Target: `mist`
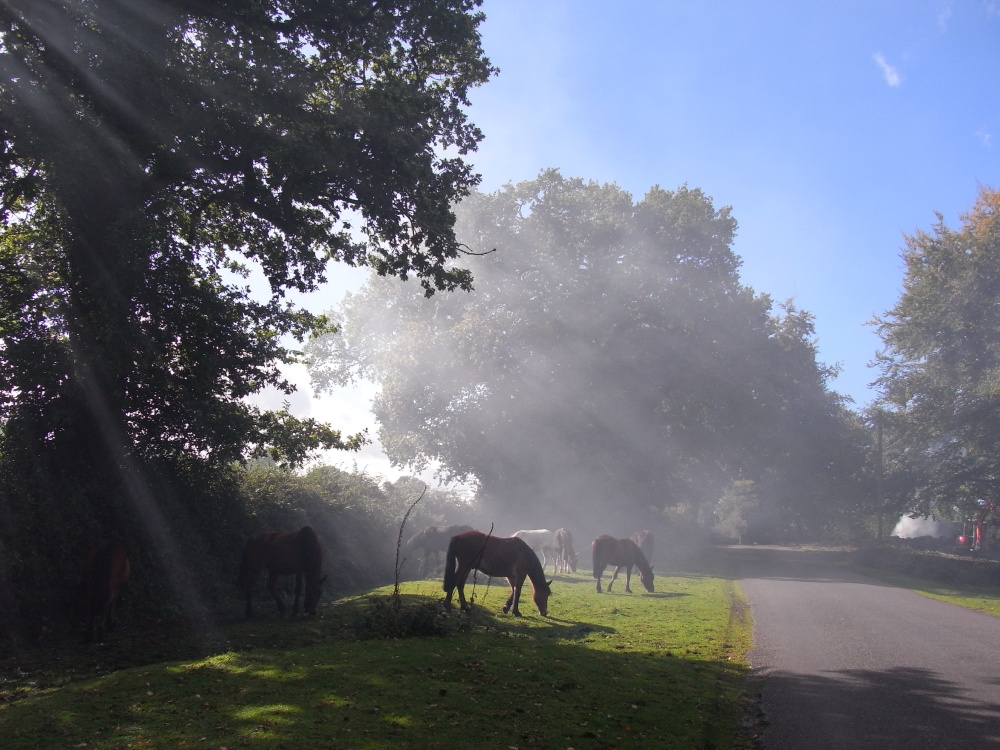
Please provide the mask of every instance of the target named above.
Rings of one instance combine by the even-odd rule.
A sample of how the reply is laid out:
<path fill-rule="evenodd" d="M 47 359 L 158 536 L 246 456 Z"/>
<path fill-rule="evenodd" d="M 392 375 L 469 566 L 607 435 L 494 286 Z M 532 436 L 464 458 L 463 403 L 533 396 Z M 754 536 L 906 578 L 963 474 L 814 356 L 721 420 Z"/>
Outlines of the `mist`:
<path fill-rule="evenodd" d="M 432 463 L 441 467 L 443 481 L 470 481 L 479 488 L 479 519 L 460 519 L 505 535 L 522 528 L 568 528 L 585 541 L 603 532 L 624 537 L 643 527 L 688 540 L 694 531 L 711 532 L 718 503 L 734 481 L 754 480 L 765 502 L 740 510 L 744 526 L 758 529 L 779 522 L 804 534 L 803 514 L 786 506 L 791 498 L 803 508 L 830 505 L 820 494 L 830 483 L 816 466 L 828 464 L 832 403 L 811 340 L 811 318 L 790 306 L 774 311 L 770 298 L 740 284 L 740 259 L 730 250 L 736 221 L 698 190 L 652 188 L 640 202 L 618 187 L 564 178 L 548 171 L 535 181 L 468 198 L 457 208 L 459 238 L 473 254 L 460 260 L 474 273 L 474 291 L 425 295 L 417 285 L 375 275 L 335 313 L 343 332 L 311 344 L 307 352 L 311 377 L 319 390 L 366 378 L 379 385 L 372 406 L 380 441 L 392 462 L 419 470 Z"/>
<path fill-rule="evenodd" d="M 954 523 L 940 522 L 931 517 L 912 518 L 906 514 L 899 519 L 890 535 L 904 539 L 911 539 L 921 537 L 944 537 L 952 534 L 954 527 Z"/>

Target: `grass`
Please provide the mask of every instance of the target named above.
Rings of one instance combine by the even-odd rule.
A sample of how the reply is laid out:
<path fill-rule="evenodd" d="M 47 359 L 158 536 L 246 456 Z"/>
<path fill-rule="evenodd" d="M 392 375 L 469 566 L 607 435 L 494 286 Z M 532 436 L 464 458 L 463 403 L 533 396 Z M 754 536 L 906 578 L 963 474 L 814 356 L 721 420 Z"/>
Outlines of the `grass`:
<path fill-rule="evenodd" d="M 625 594 L 620 580 L 612 594 L 597 594 L 587 573 L 557 576 L 548 619 L 539 617 L 528 596 L 522 598 L 523 619 L 499 614 L 507 586 L 477 584 L 474 612 L 433 616 L 434 627 L 448 635 L 384 639 L 358 638 L 385 614 L 391 587 L 325 604 L 315 619 L 235 621 L 208 638 L 157 642 L 151 663 L 112 670 L 138 658 L 137 634 L 115 633 L 107 645 L 43 655 L 26 676 L 11 670 L 0 688 L 0 736 L 5 750 L 28 748 L 350 748 L 725 748 L 750 746 L 739 730 L 745 707 L 745 654 L 751 639 L 750 617 L 735 583 L 724 576 L 678 570 L 656 577 L 657 593 Z M 401 585 L 403 609 L 435 610 L 442 597 L 439 581 L 414 581 Z M 208 655 L 157 659 L 173 648 L 205 651 Z"/>
<path fill-rule="evenodd" d="M 961 583 L 949 583 L 927 580 L 889 569 L 860 565 L 855 565 L 859 572 L 902 588 L 906 588 L 927 597 L 981 611 L 994 616 L 1000 616 L 1000 591 L 996 587 Z"/>

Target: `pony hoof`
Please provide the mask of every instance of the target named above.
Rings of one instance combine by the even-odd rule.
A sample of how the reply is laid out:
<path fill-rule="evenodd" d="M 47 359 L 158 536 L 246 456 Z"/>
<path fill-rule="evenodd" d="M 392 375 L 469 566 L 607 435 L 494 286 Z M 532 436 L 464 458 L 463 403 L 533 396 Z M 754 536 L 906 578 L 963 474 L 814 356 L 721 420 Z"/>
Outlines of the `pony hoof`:
<path fill-rule="evenodd" d="M 502 607 L 502 611 L 505 615 L 506 614 L 510 611 L 510 608 L 506 605 Z"/>

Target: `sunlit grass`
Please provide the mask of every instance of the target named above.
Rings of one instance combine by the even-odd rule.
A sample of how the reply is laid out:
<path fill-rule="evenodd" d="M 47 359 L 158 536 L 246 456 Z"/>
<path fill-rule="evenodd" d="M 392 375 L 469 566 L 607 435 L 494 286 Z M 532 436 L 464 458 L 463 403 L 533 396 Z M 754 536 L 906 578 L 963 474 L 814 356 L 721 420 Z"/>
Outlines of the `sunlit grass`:
<path fill-rule="evenodd" d="M 64 747 L 109 748 L 119 747 L 478 748 L 673 748 L 738 747 L 750 622 L 735 584 L 725 578 L 680 573 L 657 577 L 657 593 L 595 593 L 592 579 L 583 573 L 555 578 L 549 618 L 540 618 L 530 601 L 522 602 L 523 619 L 498 614 L 507 594 L 505 584 L 478 582 L 473 615 L 451 611 L 452 636 L 357 641 L 350 626 L 368 606 L 366 597 L 353 597 L 326 604 L 318 618 L 259 621 L 231 626 L 231 650 L 208 657 L 150 665 L 43 690 L 0 707 L 0 735 L 5 749 Z M 440 580 L 404 583 L 402 593 L 408 601 L 441 600 Z M 387 597 L 391 587 L 372 592 Z"/>
<path fill-rule="evenodd" d="M 1000 592 L 994 587 L 954 584 L 948 584 L 926 580 L 889 570 L 858 566 L 859 570 L 865 574 L 896 586 L 909 589 L 924 596 L 1000 617 Z"/>

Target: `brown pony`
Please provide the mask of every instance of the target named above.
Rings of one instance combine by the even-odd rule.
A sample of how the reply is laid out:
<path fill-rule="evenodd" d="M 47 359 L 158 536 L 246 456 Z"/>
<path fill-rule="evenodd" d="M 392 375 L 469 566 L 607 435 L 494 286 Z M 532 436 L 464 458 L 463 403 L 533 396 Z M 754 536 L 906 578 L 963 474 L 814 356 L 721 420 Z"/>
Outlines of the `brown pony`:
<path fill-rule="evenodd" d="M 422 550 L 424 557 L 424 573 L 429 572 L 429 561 L 432 554 L 435 559 L 435 564 L 440 559 L 440 555 L 446 553 L 451 537 L 464 532 L 473 530 L 471 526 L 463 525 L 439 526 L 433 525 L 425 528 L 415 534 L 406 541 L 402 550 L 404 556 L 410 555 L 418 549 Z"/>
<path fill-rule="evenodd" d="M 87 557 L 85 573 L 86 577 L 86 596 L 87 642 L 103 641 L 106 632 L 114 630 L 114 611 L 120 600 L 123 588 L 130 575 L 131 569 L 131 561 L 127 550 L 123 543 L 116 539 L 105 539 L 97 542 L 93 545 Z"/>
<path fill-rule="evenodd" d="M 622 567 L 626 567 L 626 592 L 632 593 L 630 586 L 631 571 L 634 564 L 638 568 L 641 581 L 646 590 L 650 592 L 654 591 L 652 568 L 649 564 L 639 547 L 630 539 L 617 539 L 607 535 L 601 535 L 592 541 L 593 565 L 593 576 L 597 579 L 596 588 L 598 593 L 602 593 L 601 582 L 601 577 L 606 567 L 610 565 L 616 566 L 614 573 L 607 589 L 609 593 L 615 580 Z"/>
<path fill-rule="evenodd" d="M 464 585 L 470 570 L 476 569 L 491 577 L 505 577 L 512 590 L 502 610 L 505 614 L 512 609 L 515 616 L 521 616 L 518 605 L 522 587 L 526 577 L 530 579 L 533 590 L 532 598 L 540 614 L 547 617 L 547 600 L 551 593 L 551 581 L 546 582 L 541 564 L 536 554 L 522 539 L 515 537 L 496 537 L 477 531 L 470 531 L 452 537 L 448 547 L 444 580 L 445 606 L 450 608 L 453 592 L 457 586 L 460 604 L 463 610 L 468 607 L 464 594 Z"/>
<path fill-rule="evenodd" d="M 322 551 L 318 538 L 311 527 L 305 526 L 297 532 L 285 532 L 267 531 L 250 540 L 245 547 L 241 560 L 239 574 L 239 584 L 245 592 L 246 602 L 245 616 L 252 617 L 252 593 L 261 572 L 265 567 L 268 572 L 267 588 L 276 602 L 279 613 L 284 614 L 285 606 L 277 587 L 279 575 L 296 575 L 295 597 L 292 612 L 297 614 L 304 575 L 305 579 L 305 596 L 302 608 L 306 614 L 315 616 L 321 585 L 326 578 L 322 573 Z"/>
<path fill-rule="evenodd" d="M 573 547 L 573 542 L 571 533 L 565 528 L 556 529 L 555 536 L 557 547 L 556 572 L 575 572 L 577 568 L 578 557 Z"/>
<path fill-rule="evenodd" d="M 647 561 L 651 561 L 655 547 L 655 538 L 652 531 L 646 530 L 641 530 L 631 535 L 630 538 L 641 550 Z"/>

